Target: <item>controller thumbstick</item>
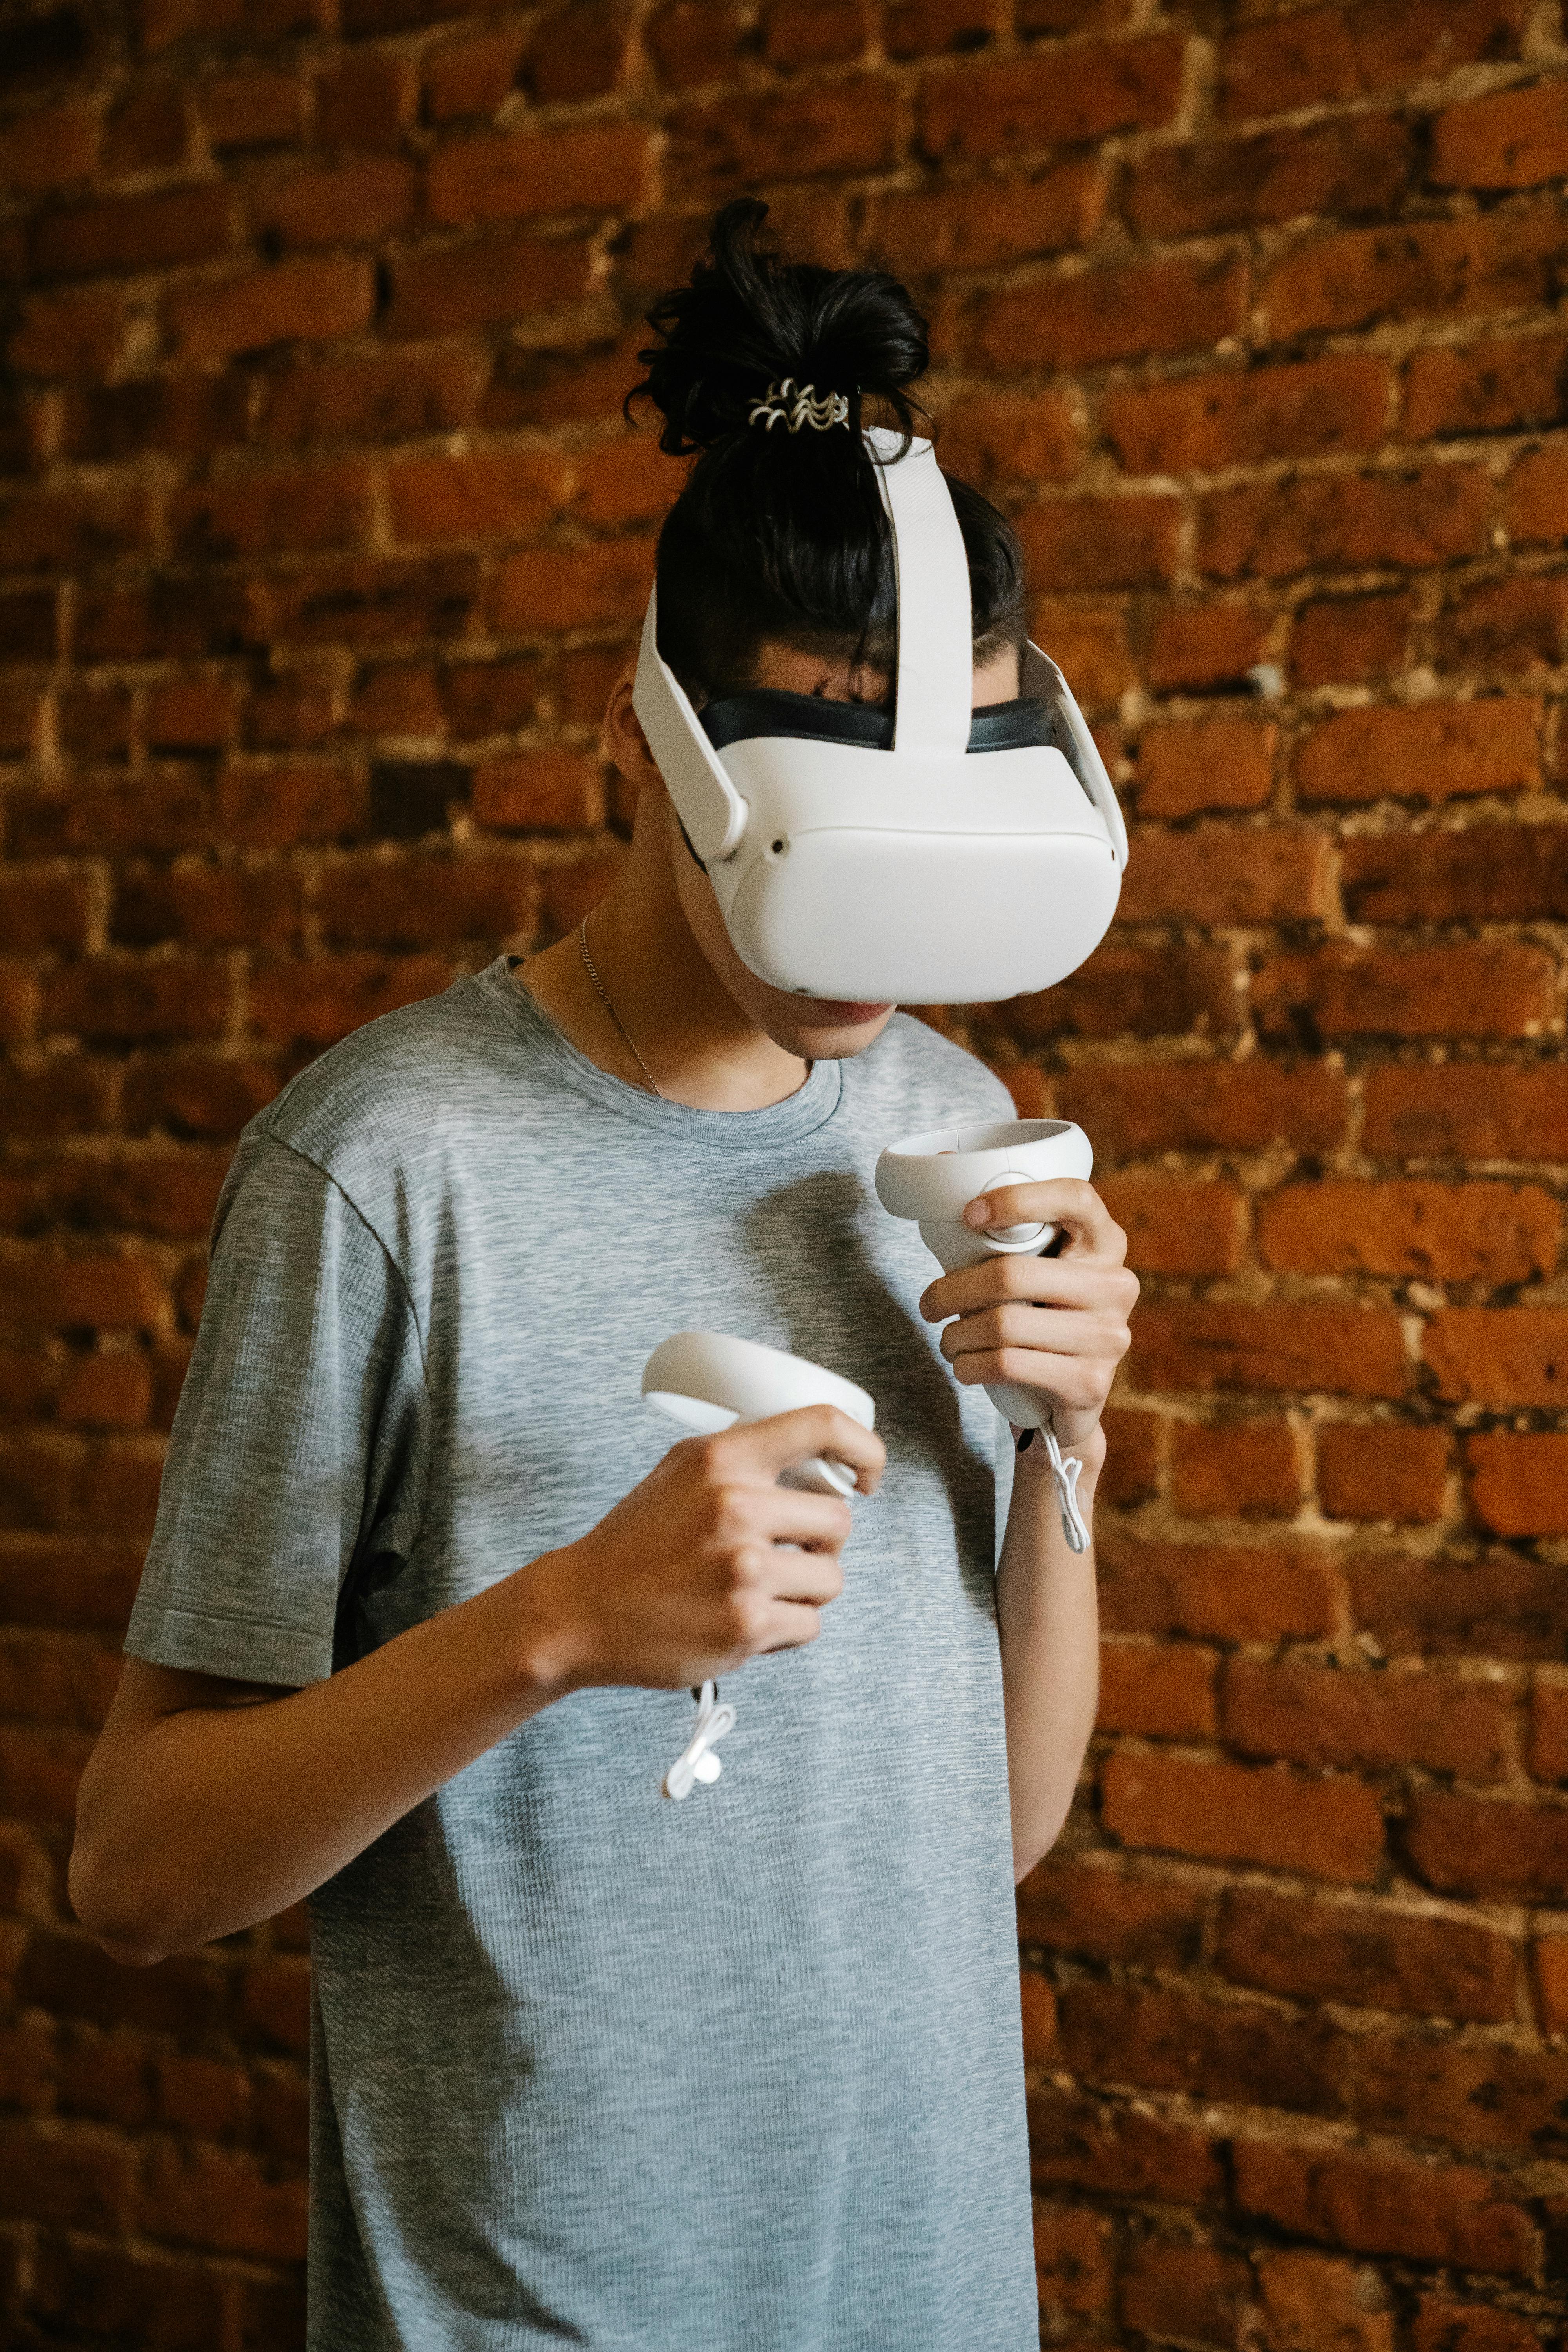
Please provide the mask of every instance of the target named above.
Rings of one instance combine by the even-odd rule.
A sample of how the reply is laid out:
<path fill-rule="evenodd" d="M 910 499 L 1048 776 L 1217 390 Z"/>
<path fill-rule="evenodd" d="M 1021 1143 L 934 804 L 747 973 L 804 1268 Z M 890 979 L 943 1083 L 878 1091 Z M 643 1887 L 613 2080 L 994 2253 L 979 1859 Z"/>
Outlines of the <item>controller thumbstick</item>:
<path fill-rule="evenodd" d="M 983 1230 L 982 1238 L 988 1242 L 1016 1246 L 1043 1238 L 1047 1229 L 1042 1221 L 1000 1227 L 989 1226 Z M 1016 1171 L 1008 1171 L 988 1181 L 985 1189 L 988 1194 L 993 1194 L 1004 1188 L 1030 1182 L 1034 1180 Z"/>

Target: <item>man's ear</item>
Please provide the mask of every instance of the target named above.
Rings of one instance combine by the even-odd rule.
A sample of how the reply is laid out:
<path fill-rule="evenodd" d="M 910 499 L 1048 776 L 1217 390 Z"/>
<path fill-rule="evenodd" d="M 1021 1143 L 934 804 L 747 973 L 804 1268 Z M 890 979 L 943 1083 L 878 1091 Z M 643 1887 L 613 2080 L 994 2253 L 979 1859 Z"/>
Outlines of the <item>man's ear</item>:
<path fill-rule="evenodd" d="M 628 661 L 612 687 L 601 729 L 601 751 L 627 782 L 639 791 L 654 785 L 663 790 L 663 780 L 632 703 L 637 664 L 635 658 Z"/>

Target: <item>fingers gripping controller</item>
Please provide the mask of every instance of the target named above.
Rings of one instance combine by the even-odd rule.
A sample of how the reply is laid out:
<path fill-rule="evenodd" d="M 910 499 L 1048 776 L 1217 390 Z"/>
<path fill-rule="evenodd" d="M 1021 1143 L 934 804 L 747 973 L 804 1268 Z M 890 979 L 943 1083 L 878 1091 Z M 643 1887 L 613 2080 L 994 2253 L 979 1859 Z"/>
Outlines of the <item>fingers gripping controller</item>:
<path fill-rule="evenodd" d="M 870 1431 L 875 1423 L 875 1402 L 864 1391 L 833 1372 L 780 1350 L 719 1333 L 693 1331 L 676 1334 L 654 1351 L 644 1369 L 641 1389 L 645 1400 L 690 1434 L 715 1435 L 731 1427 L 815 1405 L 833 1405 Z M 712 1785 L 723 1769 L 714 1747 L 736 1721 L 734 1706 L 719 1701 L 716 1681 L 708 1680 L 694 1692 L 700 1712 L 691 1738 L 664 1779 L 663 1794 L 682 1801 L 697 1784 Z M 779 1485 L 847 1498 L 858 1491 L 855 1472 L 846 1464 L 817 1455 L 785 1467 L 777 1476 Z"/>
<path fill-rule="evenodd" d="M 878 1160 L 875 1180 L 879 1199 L 892 1214 L 918 1222 L 921 1238 L 948 1274 L 1000 1255 L 1044 1255 L 1058 1229 L 1046 1223 L 976 1231 L 963 1222 L 963 1210 L 979 1195 L 1008 1185 L 1062 1178 L 1087 1180 L 1092 1171 L 1092 1150 L 1083 1130 L 1068 1121 L 1035 1120 L 959 1125 L 912 1134 L 886 1148 Z M 1088 1549 L 1089 1535 L 1075 1495 L 1081 1462 L 1060 1454 L 1046 1400 L 1022 1386 L 997 1382 L 986 1390 L 1000 1413 L 1023 1431 L 1041 1430 L 1052 1464 L 1067 1539 L 1075 1552 Z"/>

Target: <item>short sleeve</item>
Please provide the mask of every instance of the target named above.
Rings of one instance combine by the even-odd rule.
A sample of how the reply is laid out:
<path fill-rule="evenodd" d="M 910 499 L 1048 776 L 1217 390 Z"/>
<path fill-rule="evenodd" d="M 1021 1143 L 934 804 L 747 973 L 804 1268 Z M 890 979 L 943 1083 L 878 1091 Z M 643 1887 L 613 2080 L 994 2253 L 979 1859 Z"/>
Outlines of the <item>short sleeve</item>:
<path fill-rule="evenodd" d="M 427 1470 L 428 1408 L 418 1329 L 402 1281 L 381 1242 L 333 1181 L 297 1151 L 265 1135 L 247 1139 L 219 1205 L 208 1295 L 173 1428 L 153 1534 L 124 1647 L 130 1655 L 169 1666 L 296 1687 L 332 1671 L 342 1597 L 356 1574 L 394 1575 L 417 1534 Z"/>

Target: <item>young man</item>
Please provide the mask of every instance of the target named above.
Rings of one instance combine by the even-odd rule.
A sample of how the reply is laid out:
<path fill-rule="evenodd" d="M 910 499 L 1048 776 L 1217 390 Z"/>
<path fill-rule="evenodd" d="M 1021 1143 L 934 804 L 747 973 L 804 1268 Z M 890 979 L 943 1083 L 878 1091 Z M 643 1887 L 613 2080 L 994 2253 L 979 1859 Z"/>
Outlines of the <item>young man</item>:
<path fill-rule="evenodd" d="M 82 1787 L 71 1892 L 83 1921 L 117 1957 L 138 1964 L 242 1929 L 309 1895 L 314 1944 L 310 2352 L 497 2352 L 568 2343 L 612 2352 L 1016 2352 L 1037 2344 L 1012 1885 L 1053 1842 L 1069 1804 L 1096 1706 L 1094 1563 L 1068 1549 L 1042 1446 L 1017 1454 L 982 1384 L 1020 1381 L 1045 1395 L 1091 1511 L 1105 1404 L 1135 1292 L 1120 1232 L 1086 1183 L 1026 1184 L 970 1206 L 972 1223 L 1059 1224 L 1066 1248 L 936 1277 L 914 1228 L 879 1210 L 869 1183 L 878 1151 L 900 1133 L 1012 1109 L 982 1066 L 890 1005 L 821 1003 L 764 985 L 740 961 L 634 713 L 630 661 L 608 699 L 605 750 L 637 796 L 630 853 L 585 928 L 516 970 L 509 959 L 348 1038 L 290 1084 L 244 1136 L 215 1223 L 212 1287 L 178 1417 L 120 1692 Z M 695 1326 L 782 1347 L 853 1379 L 877 1400 L 878 1436 L 824 1409 L 668 1446 L 637 1395 L 644 1360 L 672 1331 Z M 749 684 L 849 700 L 882 697 L 888 681 L 852 659 L 760 632 L 745 648 Z M 791 457 L 759 441 L 774 467 L 778 546 L 842 608 L 796 604 L 818 638 L 860 593 L 817 526 L 793 523 Z M 658 1789 L 691 1731 L 690 1687 L 716 1676 L 738 1708 L 719 1785 L 668 1803 Z M 758 567 L 743 506 L 725 575 L 700 533 L 689 565 L 720 636 Z M 1018 695 L 1017 640 L 989 644 L 976 606 L 976 705 Z M 855 1504 L 778 1486 L 781 1470 L 827 1453 L 857 1472 Z M 865 299 L 907 375 L 924 344 L 885 331 L 889 280 Z M 1009 548 L 994 533 L 992 582 L 1016 619 Z M 842 273 L 816 272 L 805 289 L 842 320 Z M 748 426 L 739 401 L 712 435 L 726 465 Z M 862 385 L 879 349 L 869 327 L 846 372 Z"/>

